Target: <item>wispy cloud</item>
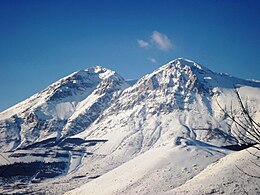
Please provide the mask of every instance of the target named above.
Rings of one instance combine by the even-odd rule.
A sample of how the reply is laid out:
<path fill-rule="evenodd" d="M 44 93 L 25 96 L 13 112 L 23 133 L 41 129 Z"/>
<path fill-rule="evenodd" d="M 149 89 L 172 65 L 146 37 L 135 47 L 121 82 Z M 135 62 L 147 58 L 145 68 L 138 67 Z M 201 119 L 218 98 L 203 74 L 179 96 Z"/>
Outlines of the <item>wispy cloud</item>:
<path fill-rule="evenodd" d="M 152 47 L 156 48 L 165 52 L 169 51 L 172 47 L 172 45 L 171 41 L 166 35 L 162 33 L 157 31 L 153 31 L 151 35 L 149 40 L 148 41 L 141 39 L 137 40 L 139 47 L 144 48 L 152 48 Z"/>
<path fill-rule="evenodd" d="M 169 38 L 164 34 L 157 31 L 154 31 L 151 36 L 151 42 L 155 44 L 157 48 L 164 51 L 168 51 L 172 48 L 172 44 Z"/>
<path fill-rule="evenodd" d="M 140 47 L 144 48 L 148 48 L 150 45 L 150 43 L 143 40 L 137 40 L 137 42 L 139 46 Z"/>
<path fill-rule="evenodd" d="M 150 58 L 146 58 L 152 63 L 157 63 L 157 60 L 154 58 L 148 57 Z"/>

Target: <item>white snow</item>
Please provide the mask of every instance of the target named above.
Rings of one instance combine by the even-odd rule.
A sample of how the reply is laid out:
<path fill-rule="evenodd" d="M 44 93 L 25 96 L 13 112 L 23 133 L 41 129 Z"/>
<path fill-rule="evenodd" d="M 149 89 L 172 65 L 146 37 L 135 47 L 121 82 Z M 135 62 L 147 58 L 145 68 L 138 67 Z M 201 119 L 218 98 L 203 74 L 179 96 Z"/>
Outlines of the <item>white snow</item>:
<path fill-rule="evenodd" d="M 64 102 L 57 104 L 55 107 L 57 114 L 58 119 L 62 119 L 60 120 L 67 119 L 70 115 L 71 117 L 72 113 L 76 110 L 75 109 L 74 105 L 70 102 Z"/>
<path fill-rule="evenodd" d="M 205 146 L 195 145 L 199 143 L 183 140 L 183 143 L 179 146 L 175 146 L 171 144 L 152 149 L 127 162 L 96 179 L 66 194 L 86 194 L 93 195 L 97 194 L 101 195 L 130 194 L 157 194 L 161 192 L 169 190 L 184 183 L 202 170 L 208 165 L 225 155 L 229 151 L 209 146 Z M 188 144 L 184 143 L 188 141 Z"/>
<path fill-rule="evenodd" d="M 232 153 L 221 159 L 215 163 L 211 164 L 207 168 L 190 180 L 181 186 L 163 194 L 163 195 L 186 194 L 200 195 L 201 194 L 246 194 L 255 195 L 260 193 L 260 183 L 259 179 L 260 173 L 258 156 L 260 155 L 260 151 L 254 148 L 250 148 L 250 149 Z M 253 176 L 259 177 L 257 178 Z"/>

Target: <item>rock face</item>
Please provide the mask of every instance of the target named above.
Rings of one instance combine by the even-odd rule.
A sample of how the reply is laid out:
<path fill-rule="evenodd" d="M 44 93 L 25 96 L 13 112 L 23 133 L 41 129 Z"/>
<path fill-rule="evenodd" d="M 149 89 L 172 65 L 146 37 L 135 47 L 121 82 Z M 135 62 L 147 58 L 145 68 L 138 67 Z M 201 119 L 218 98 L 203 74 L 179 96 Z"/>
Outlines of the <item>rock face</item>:
<path fill-rule="evenodd" d="M 150 159 L 154 159 L 163 146 L 167 148 L 166 155 L 177 155 L 181 153 L 187 155 L 196 156 L 196 162 L 204 161 L 199 170 L 204 168 L 209 164 L 227 153 L 221 149 L 215 150 L 214 147 L 236 144 L 239 140 L 233 132 L 237 128 L 221 111 L 218 104 L 229 109 L 231 104 L 237 116 L 241 115 L 233 88 L 237 87 L 242 98 L 246 103 L 253 118 L 260 120 L 260 82 L 240 79 L 224 74 L 216 73 L 192 61 L 182 58 L 178 58 L 134 82 L 126 81 L 115 72 L 99 66 L 76 72 L 54 83 L 42 91 L 1 113 L 0 114 L 0 149 L 6 152 L 6 158 L 13 162 L 29 161 L 26 157 L 31 156 L 29 162 L 42 161 L 48 166 L 56 167 L 57 162 L 67 164 L 67 169 L 59 172 L 65 176 L 53 181 L 54 188 L 49 193 L 60 193 L 76 187 L 117 167 L 131 160 L 129 167 L 135 167 L 136 158 L 146 159 L 146 151 Z M 172 164 L 171 170 L 176 165 L 167 157 L 167 162 Z M 196 151 L 191 153 L 183 151 L 182 147 L 187 147 L 187 151 L 192 150 Z M 180 179 L 180 184 L 186 182 L 188 178 Z M 159 164 L 164 175 L 164 164 Z M 203 153 L 203 158 L 197 158 L 199 153 Z M 69 180 L 71 185 L 61 185 Z M 42 156 L 47 156 L 47 158 L 39 158 L 39 151 Z M 171 190 L 170 186 L 165 186 L 165 190 Z M 193 177 L 199 171 L 189 174 Z M 150 167 L 155 175 L 156 169 Z M 71 178 L 83 178 L 75 181 Z M 30 182 L 36 179 L 29 177 Z M 54 164 L 46 164 L 47 161 Z M 191 162 L 188 166 L 194 166 Z"/>

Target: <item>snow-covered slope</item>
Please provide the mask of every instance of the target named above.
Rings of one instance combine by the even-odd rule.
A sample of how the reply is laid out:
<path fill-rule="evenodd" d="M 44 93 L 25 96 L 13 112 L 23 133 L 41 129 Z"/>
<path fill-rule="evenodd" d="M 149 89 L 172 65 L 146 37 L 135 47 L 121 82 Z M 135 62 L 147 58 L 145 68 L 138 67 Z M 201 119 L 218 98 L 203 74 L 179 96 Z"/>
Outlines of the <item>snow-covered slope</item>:
<path fill-rule="evenodd" d="M 235 85 L 239 90 L 242 100 L 246 103 L 253 118 L 259 121 L 260 115 L 260 82 L 240 79 L 224 74 L 215 73 L 205 67 L 187 59 L 179 58 L 172 61 L 134 82 L 126 81 L 115 72 L 101 67 L 95 67 L 75 73 L 56 82 L 32 97 L 0 114 L 0 146 L 2 150 L 8 151 L 13 150 L 15 154 L 4 155 L 15 163 L 19 158 L 22 162 L 27 156 L 31 156 L 40 151 L 42 156 L 47 155 L 50 162 L 65 162 L 67 167 L 62 176 L 35 184 L 31 183 L 24 189 L 16 192 L 27 192 L 28 189 L 32 189 L 32 193 L 40 191 L 49 194 L 59 194 L 78 187 L 84 184 L 82 188 L 77 189 L 73 192 L 85 192 L 98 193 L 106 188 L 110 194 L 122 193 L 131 194 L 135 192 L 135 188 L 139 190 L 138 194 L 145 194 L 153 192 L 159 193 L 170 190 L 183 184 L 213 162 L 229 153 L 221 147 L 227 145 L 237 144 L 238 138 L 234 136 L 235 126 L 221 111 L 218 103 L 224 107 L 230 108 L 230 104 L 239 117 L 239 108 L 233 88 Z M 46 186 L 52 186 L 47 192 Z M 98 190 L 94 186 L 102 186 Z"/>
<path fill-rule="evenodd" d="M 208 165 L 227 154 L 229 151 L 209 145 L 203 145 L 199 142 L 195 142 L 190 140 L 181 140 L 182 143 L 178 146 L 176 146 L 172 143 L 164 146 L 152 149 L 127 162 L 96 179 L 68 193 L 67 194 L 112 195 L 116 195 L 125 194 L 129 195 L 136 194 L 157 194 L 171 189 L 184 183 L 196 175 Z"/>
<path fill-rule="evenodd" d="M 163 194 L 165 195 L 194 194 L 192 195 L 211 194 L 249 194 L 253 195 L 260 194 L 259 178 L 260 174 L 259 163 L 259 159 L 260 151 L 254 148 L 250 148 L 250 149 L 230 154 L 216 162 L 207 167 L 207 168 L 190 180 L 183 185 L 168 192 Z"/>

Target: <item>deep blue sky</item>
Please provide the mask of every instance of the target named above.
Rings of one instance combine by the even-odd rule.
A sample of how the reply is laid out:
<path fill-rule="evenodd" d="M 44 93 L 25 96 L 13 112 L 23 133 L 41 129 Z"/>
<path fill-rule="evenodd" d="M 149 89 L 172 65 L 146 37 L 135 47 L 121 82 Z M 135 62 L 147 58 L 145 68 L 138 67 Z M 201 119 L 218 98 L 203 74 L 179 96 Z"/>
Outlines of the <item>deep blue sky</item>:
<path fill-rule="evenodd" d="M 183 57 L 191 59 L 217 72 L 226 72 L 238 77 L 260 79 L 260 1 L 244 0 L 225 0 L 221 1 L 207 0 L 186 1 L 162 0 L 100 1 L 96 0 L 86 1 L 46 0 L 42 1 L 32 0 L 0 0 L 0 111 L 5 109 L 41 90 L 58 79 L 80 69 L 85 69 L 94 65 L 101 65 L 115 70 L 125 78 L 138 78 L 177 57 Z M 169 47 L 164 49 L 150 39 L 153 32 L 167 37 L 170 43 Z M 142 40 L 150 45 L 146 48 L 142 47 L 136 42 Z M 151 58 L 155 59 L 156 63 L 152 62 Z"/>

